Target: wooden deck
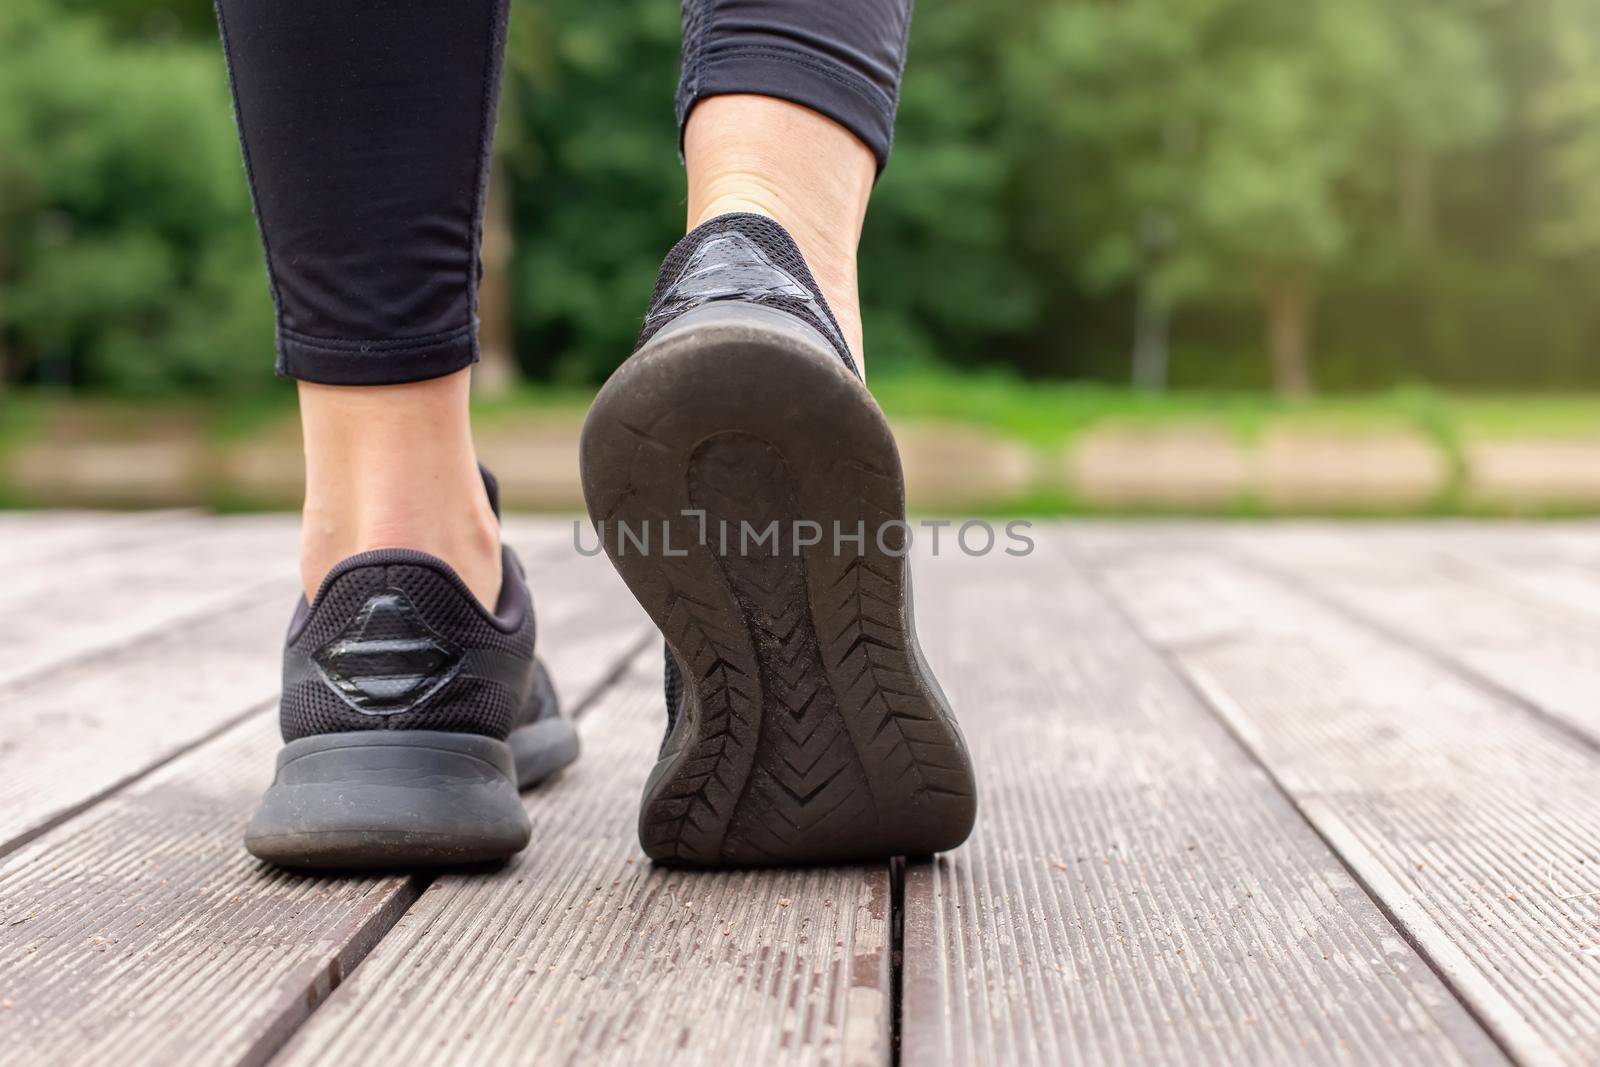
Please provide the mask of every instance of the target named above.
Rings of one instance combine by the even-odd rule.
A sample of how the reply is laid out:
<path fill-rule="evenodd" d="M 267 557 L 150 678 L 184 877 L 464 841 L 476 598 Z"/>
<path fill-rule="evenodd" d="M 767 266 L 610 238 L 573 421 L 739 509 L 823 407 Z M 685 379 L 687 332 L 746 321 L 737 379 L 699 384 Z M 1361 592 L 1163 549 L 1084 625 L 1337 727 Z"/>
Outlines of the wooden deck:
<path fill-rule="evenodd" d="M 266 869 L 242 851 L 238 834 L 273 766 L 278 646 L 294 587 L 291 519 L 52 513 L 0 515 L 0 1062 L 11 1064 L 895 1064 L 1600 1064 L 1600 525 L 1068 524 L 1038 528 L 1034 555 L 920 559 L 916 595 L 926 651 L 960 713 L 980 774 L 980 827 L 965 848 L 930 863 L 705 875 L 653 868 L 635 843 L 636 802 L 661 730 L 659 649 L 650 627 L 603 560 L 574 553 L 571 522 L 512 520 L 507 531 L 530 565 L 545 652 L 586 744 L 581 763 L 526 797 L 535 842 L 516 862 L 493 872 L 323 880 Z"/>

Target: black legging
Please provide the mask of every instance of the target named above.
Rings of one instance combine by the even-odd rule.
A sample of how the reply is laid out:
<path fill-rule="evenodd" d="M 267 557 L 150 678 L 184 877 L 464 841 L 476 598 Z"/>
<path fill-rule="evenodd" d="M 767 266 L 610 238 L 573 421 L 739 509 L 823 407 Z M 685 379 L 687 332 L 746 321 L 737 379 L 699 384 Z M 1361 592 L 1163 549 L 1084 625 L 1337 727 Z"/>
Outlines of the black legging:
<path fill-rule="evenodd" d="M 476 304 L 482 212 L 505 40 L 506 0 L 216 0 L 244 154 L 266 253 L 278 324 L 278 371 L 293 378 L 332 384 L 394 384 L 450 374 L 477 361 Z M 676 101 L 680 127 L 696 101 L 719 94 L 748 93 L 788 99 L 837 120 L 871 148 L 881 167 L 888 156 L 912 0 L 684 0 L 683 70 Z"/>

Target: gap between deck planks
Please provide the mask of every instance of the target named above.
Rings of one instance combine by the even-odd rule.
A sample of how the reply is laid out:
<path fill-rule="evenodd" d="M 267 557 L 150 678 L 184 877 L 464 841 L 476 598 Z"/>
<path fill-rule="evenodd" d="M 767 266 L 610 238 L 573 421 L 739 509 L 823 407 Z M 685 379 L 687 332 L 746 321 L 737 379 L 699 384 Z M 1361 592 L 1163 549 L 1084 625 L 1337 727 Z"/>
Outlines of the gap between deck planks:
<path fill-rule="evenodd" d="M 1005 581 L 960 559 L 918 571 L 926 645 L 951 690 L 979 758 L 984 804 L 977 841 L 935 866 L 912 866 L 907 892 L 905 1062 L 1042 1062 L 1038 1048 L 1098 1060 L 1314 1059 L 1377 1049 L 1388 1063 L 1426 1054 L 1490 1063 L 1498 1054 L 1414 957 L 1299 820 L 1281 827 L 1282 797 L 1203 711 L 1074 573 L 1007 571 Z M 61 1048 L 115 1048 L 118 1062 L 156 1061 L 188 1042 L 247 1062 L 267 1056 L 418 892 L 421 881 L 272 879 L 266 892 L 238 893 L 264 876 L 237 848 L 237 831 L 276 747 L 262 715 L 204 745 L 0 862 L 0 923 L 12 923 L 15 887 L 47 888 L 44 910 L 0 928 L 3 957 L 46 954 L 33 967 L 69 958 L 80 966 L 49 971 L 57 995 L 105 1000 Z M 712 915 L 681 907 L 652 870 L 634 883 L 588 886 L 577 876 L 551 890 L 608 910 L 597 931 L 565 911 L 542 927 L 477 927 L 467 900 L 510 891 L 490 878 L 425 895 L 288 1049 L 289 1058 L 395 1040 L 376 1021 L 407 996 L 402 965 L 377 966 L 389 954 L 433 960 L 448 952 L 428 931 L 462 928 L 484 936 L 459 950 L 457 981 L 529 982 L 535 1008 L 547 984 L 517 972 L 506 939 L 540 953 L 594 948 L 635 967 L 595 1005 L 588 984 L 610 972 L 562 975 L 591 1015 L 555 1025 L 516 1015 L 510 1027 L 467 1042 L 544 1060 L 551 1049 L 593 1052 L 616 1025 L 654 1057 L 686 1018 L 720 1055 L 761 1056 L 756 1036 L 694 1015 L 672 1000 L 699 992 L 693 982 L 644 967 L 638 952 L 678 949 L 674 966 L 707 966 L 735 1024 L 761 1008 L 794 1025 L 794 1061 L 886 1061 L 887 997 L 868 1007 L 875 927 L 872 888 L 853 917 L 823 916 L 822 929 L 848 929 L 849 953 L 818 955 L 816 918 L 794 908 L 818 887 L 806 882 L 769 929 L 810 955 L 752 961 L 747 941 L 718 957 L 716 912 L 767 899 L 763 889 L 704 882 Z M 659 726 L 657 655 L 648 649 L 612 696 L 638 691 L 635 711 L 594 709 L 650 728 L 604 732 L 622 776 L 644 774 Z M 637 787 L 602 814 L 604 797 L 575 787 L 594 749 L 566 781 L 529 799 L 536 813 L 584 804 L 631 848 Z M 0 1039 L 11 1044 L 70 1024 L 0 989 L 14 1006 L 0 1015 Z M 184 1008 L 210 1027 L 167 1034 L 151 1015 L 164 995 L 200 998 Z M 1036 862 L 1060 842 L 1100 848 L 1080 875 Z M 979 615 L 1011 619 L 1021 635 L 1015 648 L 971 638 Z M 563 598 L 537 592 L 545 643 Z M 453 1026 L 498 1009 L 496 1001 L 454 1006 Z M 1317 828 L 1344 851 L 1364 848 L 1359 833 L 1329 832 L 1327 819 Z M 1061 736 L 1075 784 L 1038 738 Z M 1265 858 L 1288 865 L 1264 880 L 1245 864 Z M 1415 916 L 1401 903 L 1390 910 L 1419 944 Z M 1166 913 L 1114 895 L 1140 888 Z M 1224 849 L 1197 859 L 1187 846 Z M 1116 670 L 1140 667 L 1137 685 Z M 1171 885 L 1143 876 L 1178 873 Z M 1368 864 L 1367 887 L 1384 886 Z M 1270 663 L 1272 644 L 1251 653 Z M 1305 884 L 1284 888 L 1284 870 Z M 167 854 L 147 846 L 171 838 Z"/>
<path fill-rule="evenodd" d="M 1593 748 L 1600 748 L 1600 573 L 1593 556 L 1584 562 L 1549 569 L 1524 556 L 1515 570 L 1495 565 L 1481 540 L 1468 532 L 1422 538 L 1382 528 L 1357 539 L 1335 537 L 1326 529 L 1308 528 L 1272 537 L 1234 531 L 1226 543 L 1278 573 L 1289 572 L 1343 611 L 1382 627 L 1391 638 L 1411 645 L 1560 724 Z"/>
<path fill-rule="evenodd" d="M 275 696 L 280 671 L 272 650 L 296 593 L 293 527 L 278 517 L 231 521 L 210 527 L 194 515 L 161 513 L 139 521 L 102 519 L 97 528 L 105 537 L 56 557 L 33 560 L 26 583 L 8 584 L 0 595 L 0 607 L 28 614 L 29 643 L 8 651 L 0 675 L 12 679 L 0 685 L 0 856 L 112 790 L 266 706 Z M 163 584 L 154 616 L 143 615 L 139 596 L 119 594 L 109 606 L 83 594 L 84 572 L 118 589 L 148 590 Z M 82 616 L 105 610 L 116 628 L 109 643 L 86 640 Z M 180 565 L 199 542 L 207 555 L 233 573 L 223 577 L 214 565 L 186 573 Z M 212 605 L 197 619 L 173 622 L 161 604 L 181 613 L 209 599 Z"/>
<path fill-rule="evenodd" d="M 209 1062 L 257 1063 L 266 1058 L 410 903 L 425 882 L 414 878 L 316 879 L 272 871 L 248 857 L 238 840 L 243 823 L 270 774 L 277 741 L 275 715 L 264 710 L 108 797 L 0 861 L 0 1051 L 8 1063 L 84 1062 L 97 1055 L 122 1064 L 172 1062 L 205 1047 Z M 585 560 L 561 545 L 567 535 L 541 530 L 535 538 L 542 651 L 549 655 L 558 687 L 570 704 L 615 679 L 615 664 L 641 647 L 649 625 L 603 560 Z M 129 725 L 107 714 L 96 742 L 108 753 Z M 275 624 L 255 653 L 271 663 L 286 609 L 280 603 Z M 202 687 L 190 697 L 220 702 L 227 693 Z M 185 664 L 167 657 L 169 671 Z M 14 722 L 0 715 L 0 730 Z"/>
<path fill-rule="evenodd" d="M 284 517 L 250 518 L 201 517 L 182 513 L 134 525 L 95 547 L 34 560 L 30 566 L 6 573 L 0 591 L 0 689 L 31 678 L 59 677 L 70 668 L 162 628 L 215 619 L 218 613 L 249 604 L 253 599 L 279 597 L 293 588 L 294 549 L 292 521 Z"/>
<path fill-rule="evenodd" d="M 262 714 L 243 723 L 13 853 L 0 868 L 0 1059 L 15 1065 L 94 1064 L 145 1065 L 204 1061 L 217 1064 L 260 1063 L 417 894 L 421 882 L 411 877 L 324 879 L 268 870 L 243 851 L 238 834 L 269 774 L 278 740 L 271 716 Z"/>
<path fill-rule="evenodd" d="M 184 623 L 166 625 L 159 619 L 117 648 L 85 654 L 63 667 L 27 672 L 21 680 L 0 687 L 0 857 L 129 781 L 275 702 L 281 668 L 277 651 L 299 585 L 293 578 L 294 528 L 273 517 L 253 523 L 233 522 L 215 551 L 224 556 L 250 547 L 256 583 L 277 572 L 243 598 Z M 626 602 L 627 595 L 607 573 L 602 561 L 585 560 L 570 551 L 557 524 L 532 525 L 523 537 L 515 520 L 507 534 L 517 540 L 538 591 L 542 651 L 570 647 L 572 633 L 594 622 L 584 598 L 596 590 L 600 606 Z M 34 629 L 42 643 L 56 640 L 74 624 L 55 615 L 41 617 Z M 588 689 L 595 681 L 570 661 L 557 666 L 557 679 L 574 684 L 567 695 Z M 210 573 L 184 579 L 171 576 L 175 597 L 193 597 Z M 163 574 L 168 564 L 163 546 L 153 562 L 124 561 L 126 566 L 147 568 L 145 574 Z M 45 583 L 60 597 L 63 577 Z"/>
<path fill-rule="evenodd" d="M 890 890 L 886 866 L 701 872 L 655 867 L 639 852 L 635 826 L 639 795 L 658 746 L 662 724 L 660 648 L 651 646 L 590 720 L 582 771 L 532 799 L 535 843 L 506 869 L 487 876 L 447 875 L 436 880 L 356 972 L 302 1028 L 277 1062 L 288 1065 L 354 1062 L 453 1064 L 888 1064 L 890 1060 Z"/>
<path fill-rule="evenodd" d="M 963 850 L 906 871 L 902 1051 L 907 1064 L 1207 1063 L 1497 1063 L 1500 1052 L 1261 770 L 1114 609 L 1054 549 L 1062 531 L 1036 530 L 1041 548 L 1027 559 L 947 555 L 919 571 L 918 600 L 928 630 L 923 641 L 961 715 L 980 772 L 980 828 Z"/>
<path fill-rule="evenodd" d="M 1258 572 L 1228 552 L 1229 537 L 1135 549 L 1102 540 L 1096 566 L 1152 641 L 1167 651 L 1416 945 L 1519 1062 L 1581 1064 L 1600 1062 L 1600 793 L 1600 756 L 1546 720 L 1359 618 L 1367 602 L 1350 598 L 1350 615 L 1304 596 L 1298 587 L 1328 579 L 1327 552 L 1311 557 L 1297 536 L 1249 535 L 1252 547 L 1280 559 L 1291 546 L 1299 565 L 1290 573 Z M 1362 544 L 1385 558 L 1378 566 L 1402 585 L 1419 569 L 1384 553 L 1386 539 L 1345 536 L 1340 549 L 1359 555 Z M 1467 588 L 1479 611 L 1495 601 Z M 1439 619 L 1447 631 L 1470 623 Z"/>

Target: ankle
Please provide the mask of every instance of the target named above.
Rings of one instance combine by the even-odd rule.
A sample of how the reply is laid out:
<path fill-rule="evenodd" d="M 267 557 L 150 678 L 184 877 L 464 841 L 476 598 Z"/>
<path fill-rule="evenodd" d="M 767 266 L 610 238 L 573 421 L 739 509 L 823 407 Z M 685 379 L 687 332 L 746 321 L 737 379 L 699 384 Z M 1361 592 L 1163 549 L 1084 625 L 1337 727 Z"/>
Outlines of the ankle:
<path fill-rule="evenodd" d="M 857 285 L 856 251 L 876 165 L 869 150 L 841 126 L 803 107 L 767 97 L 725 96 L 702 101 L 691 116 L 685 132 L 685 153 L 689 168 L 688 226 L 692 228 L 724 213 L 751 212 L 773 218 L 791 234 L 805 259 L 859 364 L 863 350 Z"/>
<path fill-rule="evenodd" d="M 501 574 L 498 525 L 477 467 L 470 431 L 467 400 L 468 381 L 465 372 L 433 381 L 388 387 L 331 387 L 302 384 L 300 394 L 307 463 L 307 487 L 302 527 L 301 575 L 309 599 L 330 569 L 348 556 L 380 548 L 408 548 L 434 555 L 449 563 L 483 605 L 492 607 L 498 597 Z"/>
<path fill-rule="evenodd" d="M 740 191 L 731 191 L 708 202 L 699 218 L 690 220 L 689 229 L 720 215 L 743 212 L 759 214 L 777 221 L 793 238 L 818 284 L 852 354 L 860 365 L 863 352 L 863 332 L 859 307 L 857 267 L 854 248 L 843 248 L 829 228 L 806 218 L 805 214 L 786 207 L 779 196 L 760 194 L 756 181 L 747 181 Z"/>
<path fill-rule="evenodd" d="M 326 574 L 341 561 L 358 553 L 387 548 L 406 548 L 436 556 L 450 565 L 481 603 L 492 610 L 499 593 L 501 578 L 499 526 L 480 484 L 475 494 L 466 491 L 429 493 L 426 508 L 411 501 L 372 494 L 328 500 L 309 492 L 303 513 L 301 545 L 301 576 L 308 598 L 312 598 Z"/>

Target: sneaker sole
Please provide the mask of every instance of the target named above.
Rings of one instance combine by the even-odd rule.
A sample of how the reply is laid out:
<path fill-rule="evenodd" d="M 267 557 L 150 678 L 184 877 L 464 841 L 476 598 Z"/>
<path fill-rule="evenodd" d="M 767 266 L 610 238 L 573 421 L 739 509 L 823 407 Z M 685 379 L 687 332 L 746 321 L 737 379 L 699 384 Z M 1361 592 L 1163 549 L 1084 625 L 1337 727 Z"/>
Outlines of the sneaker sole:
<path fill-rule="evenodd" d="M 543 717 L 513 730 L 506 740 L 513 754 L 518 788 L 526 789 L 540 782 L 575 761 L 581 752 L 579 735 L 572 720 L 559 713 L 560 703 L 551 678 L 542 661 L 536 661 L 534 704 L 542 710 Z"/>
<path fill-rule="evenodd" d="M 645 788 L 638 830 L 645 853 L 657 861 L 700 866 L 820 863 L 935 853 L 960 845 L 974 824 L 975 791 L 970 759 L 949 705 L 917 647 L 905 551 L 904 492 L 899 456 L 888 426 L 870 393 L 808 327 L 779 310 L 726 302 L 685 313 L 621 366 L 599 393 L 583 429 L 581 463 L 585 499 L 607 553 L 632 592 L 662 631 L 685 681 L 687 699 Z M 753 538 L 779 522 L 782 554 L 738 541 L 747 523 Z M 819 524 L 820 543 L 790 545 L 794 519 Z"/>
<path fill-rule="evenodd" d="M 313 736 L 290 742 L 278 753 L 277 772 L 245 834 L 245 846 L 256 857 L 281 866 L 310 869 L 396 869 L 463 865 L 503 860 L 522 850 L 530 839 L 530 825 L 518 794 L 516 766 L 511 745 L 491 738 L 438 731 L 369 730 Z"/>
<path fill-rule="evenodd" d="M 580 750 L 579 735 L 570 720 L 563 718 L 551 718 L 519 728 L 511 733 L 507 742 L 513 754 L 518 788 L 527 789 L 577 760 Z"/>

